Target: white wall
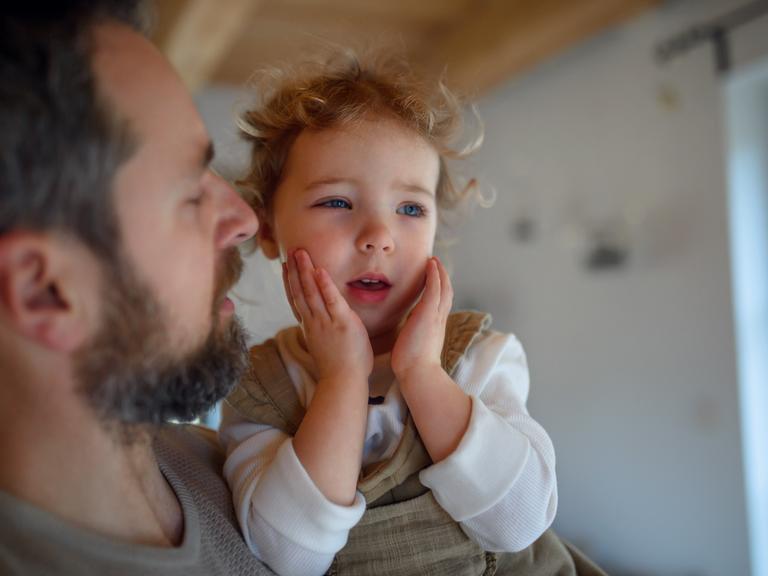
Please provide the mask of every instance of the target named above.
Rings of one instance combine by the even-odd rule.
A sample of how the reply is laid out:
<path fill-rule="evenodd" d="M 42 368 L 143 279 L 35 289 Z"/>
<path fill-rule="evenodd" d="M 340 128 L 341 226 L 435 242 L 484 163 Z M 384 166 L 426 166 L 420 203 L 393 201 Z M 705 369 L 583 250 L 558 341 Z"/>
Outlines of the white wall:
<path fill-rule="evenodd" d="M 616 574 L 747 575 L 749 568 L 730 290 L 723 131 L 720 88 L 709 49 L 703 47 L 661 68 L 651 59 L 655 43 L 691 25 L 735 7 L 728 0 L 688 0 L 667 3 L 660 9 L 585 44 L 494 92 L 479 105 L 487 127 L 486 145 L 473 162 L 474 171 L 499 192 L 493 210 L 479 210 L 461 232 L 461 242 L 452 250 L 458 305 L 477 305 L 493 313 L 497 328 L 516 332 L 526 346 L 532 371 L 531 411 L 551 433 L 558 455 L 560 506 L 556 528 Z M 258 340 L 291 320 L 276 273 L 256 256 L 238 292 L 260 301 L 260 305 L 238 307 Z M 627 267 L 594 273 L 581 266 L 578 240 L 584 221 L 617 218 L 626 218 L 631 250 Z M 210 89 L 198 95 L 200 107 L 221 148 L 232 154 L 231 91 Z M 747 27 L 734 38 L 738 64 L 768 53 L 768 27 L 765 20 Z M 514 241 L 509 229 L 520 213 L 532 214 L 538 232 L 529 243 Z"/>
<path fill-rule="evenodd" d="M 616 573 L 739 575 L 749 572 L 729 271 L 725 161 L 720 84 L 707 46 L 660 68 L 651 58 L 655 43 L 699 21 L 733 8 L 733 1 L 676 2 L 594 40 L 506 86 L 481 102 L 481 113 L 488 126 L 486 143 L 475 164 L 478 173 L 499 190 L 495 209 L 477 212 L 454 253 L 458 300 L 480 304 L 494 313 L 498 327 L 517 332 L 528 350 L 532 374 L 531 410 L 551 433 L 557 452 L 561 502 L 556 527 Z M 623 269 L 595 273 L 584 270 L 572 237 L 582 221 L 617 215 L 627 219 L 631 250 L 629 264 Z M 744 28 L 736 37 L 735 56 L 740 63 L 768 50 L 768 20 Z M 509 229 L 520 211 L 532 213 L 540 233 L 529 243 L 514 242 Z"/>

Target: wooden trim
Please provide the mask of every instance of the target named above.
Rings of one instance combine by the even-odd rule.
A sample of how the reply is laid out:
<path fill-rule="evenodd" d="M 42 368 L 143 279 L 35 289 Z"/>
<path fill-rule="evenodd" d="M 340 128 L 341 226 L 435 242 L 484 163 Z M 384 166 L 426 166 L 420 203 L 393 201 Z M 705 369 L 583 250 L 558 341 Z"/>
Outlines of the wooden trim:
<path fill-rule="evenodd" d="M 661 0 L 490 0 L 469 19 L 456 25 L 453 31 L 435 45 L 432 60 L 435 66 L 447 66 L 447 80 L 453 87 L 466 94 L 475 95 L 482 94 L 515 74 L 527 69 L 585 39 L 622 22 L 657 4 Z"/>
<path fill-rule="evenodd" d="M 203 86 L 214 74 L 221 60 L 227 56 L 230 49 L 252 18 L 254 12 L 261 2 L 257 0 L 188 0 L 186 7 L 174 23 L 163 45 L 164 51 L 190 90 L 194 91 Z"/>

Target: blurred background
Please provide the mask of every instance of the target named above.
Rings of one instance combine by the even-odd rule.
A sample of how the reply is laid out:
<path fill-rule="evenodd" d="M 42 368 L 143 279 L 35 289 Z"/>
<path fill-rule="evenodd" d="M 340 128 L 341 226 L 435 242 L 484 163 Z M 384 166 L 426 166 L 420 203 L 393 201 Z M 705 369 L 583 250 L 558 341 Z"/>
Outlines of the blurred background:
<path fill-rule="evenodd" d="M 155 37 L 190 87 L 217 146 L 216 169 L 234 180 L 248 163 L 233 118 L 254 99 L 247 82 L 256 69 L 292 61 L 321 44 L 344 45 L 388 41 L 407 51 L 425 74 L 445 69 L 449 85 L 476 100 L 486 128 L 486 142 L 473 159 L 457 169 L 497 196 L 493 209 L 478 208 L 455 232 L 456 244 L 442 251 L 453 269 L 457 307 L 491 311 L 497 329 L 517 333 L 527 350 L 532 378 L 529 411 L 548 429 L 557 450 L 560 503 L 555 527 L 615 575 L 768 576 L 768 2 L 728 0 L 158 0 Z M 246 275 L 237 288 L 238 308 L 256 342 L 293 321 L 284 298 L 279 271 L 257 254 L 249 257 Z"/>

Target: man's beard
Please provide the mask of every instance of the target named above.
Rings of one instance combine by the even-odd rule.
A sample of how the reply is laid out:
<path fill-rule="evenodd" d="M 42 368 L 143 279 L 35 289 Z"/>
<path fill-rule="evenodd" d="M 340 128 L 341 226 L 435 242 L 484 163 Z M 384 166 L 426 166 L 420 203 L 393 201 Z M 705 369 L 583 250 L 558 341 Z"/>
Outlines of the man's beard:
<path fill-rule="evenodd" d="M 160 424 L 172 419 L 189 421 L 206 412 L 225 396 L 239 379 L 246 367 L 246 347 L 244 331 L 235 317 L 224 326 L 219 326 L 219 307 L 227 291 L 240 275 L 242 263 L 235 248 L 222 260 L 223 270 L 219 271 L 211 314 L 212 329 L 205 341 L 194 350 L 183 353 L 173 351 L 170 336 L 173 332 L 160 305 L 151 290 L 138 279 L 131 266 L 125 262 L 106 265 L 101 328 L 89 344 L 78 353 L 75 370 L 80 392 L 105 424 L 123 429 L 139 424 Z"/>

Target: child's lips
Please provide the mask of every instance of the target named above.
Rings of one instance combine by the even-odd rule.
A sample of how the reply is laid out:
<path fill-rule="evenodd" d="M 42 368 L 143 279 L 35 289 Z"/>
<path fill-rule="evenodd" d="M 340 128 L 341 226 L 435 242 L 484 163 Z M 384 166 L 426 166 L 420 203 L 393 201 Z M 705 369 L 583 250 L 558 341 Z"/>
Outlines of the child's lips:
<path fill-rule="evenodd" d="M 365 284 L 383 284 L 387 286 L 391 287 L 391 283 L 387 276 L 383 274 L 374 272 L 368 272 L 357 277 L 351 280 L 348 284 L 360 283 Z"/>
<path fill-rule="evenodd" d="M 348 283 L 350 284 L 347 284 L 351 287 L 363 290 L 377 291 L 387 289 L 391 287 L 389 284 L 383 282 L 373 281 L 375 282 L 368 281 L 359 280 Z"/>
<path fill-rule="evenodd" d="M 350 294 L 357 301 L 366 303 L 375 302 L 379 302 L 385 299 L 392 287 L 388 279 L 382 275 L 376 275 L 369 274 L 360 277 L 347 283 Z"/>

